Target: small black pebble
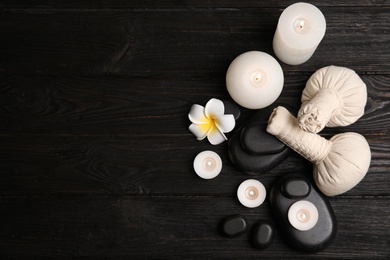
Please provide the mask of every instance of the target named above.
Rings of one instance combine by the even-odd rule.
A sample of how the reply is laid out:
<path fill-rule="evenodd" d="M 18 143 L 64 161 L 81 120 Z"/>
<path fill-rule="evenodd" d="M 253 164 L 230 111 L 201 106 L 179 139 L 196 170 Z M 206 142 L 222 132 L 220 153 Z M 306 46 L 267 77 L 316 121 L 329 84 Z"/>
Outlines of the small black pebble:
<path fill-rule="evenodd" d="M 255 224 L 255 225 L 252 230 L 251 237 L 251 241 L 253 245 L 257 248 L 262 249 L 269 247 L 273 239 L 274 235 L 274 229 L 272 225 L 269 222 L 265 221 L 260 221 Z"/>
<path fill-rule="evenodd" d="M 300 178 L 292 178 L 284 181 L 281 187 L 281 189 L 284 195 L 289 198 L 294 199 L 298 199 L 306 197 L 310 192 L 310 184 L 307 180 Z"/>
<path fill-rule="evenodd" d="M 239 215 L 233 215 L 226 218 L 222 220 L 221 225 L 221 230 L 222 234 L 228 237 L 236 237 L 246 232 L 248 226 L 246 218 L 244 216 L 237 214 Z"/>

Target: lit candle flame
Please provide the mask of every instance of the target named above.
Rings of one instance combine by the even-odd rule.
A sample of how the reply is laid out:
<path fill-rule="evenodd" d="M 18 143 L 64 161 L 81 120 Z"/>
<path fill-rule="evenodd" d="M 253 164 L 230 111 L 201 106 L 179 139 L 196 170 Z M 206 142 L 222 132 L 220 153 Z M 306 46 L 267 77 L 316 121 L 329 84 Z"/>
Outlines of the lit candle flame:
<path fill-rule="evenodd" d="M 303 20 L 301 21 L 300 21 L 299 25 L 300 29 L 303 29 L 305 24 L 304 20 Z"/>

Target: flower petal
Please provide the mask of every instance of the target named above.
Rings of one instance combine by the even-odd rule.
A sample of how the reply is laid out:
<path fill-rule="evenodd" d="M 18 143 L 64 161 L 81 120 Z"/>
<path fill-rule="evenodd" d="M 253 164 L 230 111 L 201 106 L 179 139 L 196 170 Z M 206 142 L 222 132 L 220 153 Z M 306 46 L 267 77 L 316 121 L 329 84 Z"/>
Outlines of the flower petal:
<path fill-rule="evenodd" d="M 223 115 L 225 110 L 224 105 L 224 104 L 221 100 L 213 98 L 207 102 L 207 103 L 205 107 L 205 113 L 206 117 L 211 118 L 215 118 Z"/>
<path fill-rule="evenodd" d="M 194 123 L 189 126 L 189 130 L 193 133 L 198 140 L 203 140 L 206 136 L 208 133 L 210 129 L 210 126 L 207 124 L 194 124 Z"/>
<path fill-rule="evenodd" d="M 209 131 L 207 134 L 207 137 L 209 141 L 212 145 L 217 145 L 221 143 L 226 140 L 227 140 L 226 136 L 220 131 L 219 130 L 216 126 L 213 126 Z"/>
<path fill-rule="evenodd" d="M 204 124 L 208 123 L 209 120 L 207 118 L 204 111 L 205 111 L 205 108 L 202 106 L 197 104 L 193 104 L 190 111 L 188 115 L 188 116 L 191 122 L 197 124 Z"/>
<path fill-rule="evenodd" d="M 235 120 L 233 115 L 229 114 L 225 115 L 223 115 L 216 118 L 215 119 L 215 123 L 219 130 L 224 133 L 227 133 L 233 130 L 235 126 Z"/>

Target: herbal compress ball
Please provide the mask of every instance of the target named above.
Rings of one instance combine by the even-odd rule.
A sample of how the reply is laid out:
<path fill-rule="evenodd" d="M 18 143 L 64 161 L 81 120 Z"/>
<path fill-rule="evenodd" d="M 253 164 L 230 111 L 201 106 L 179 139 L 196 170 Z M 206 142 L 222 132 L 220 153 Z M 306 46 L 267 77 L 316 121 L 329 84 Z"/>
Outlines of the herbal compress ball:
<path fill-rule="evenodd" d="M 370 148 L 365 138 L 360 134 L 349 132 L 335 135 L 329 141 L 317 134 L 304 131 L 299 127 L 297 119 L 288 111 L 283 107 L 277 107 L 271 115 L 267 127 L 267 131 L 275 136 L 291 148 L 313 163 L 314 166 L 313 171 L 314 179 L 318 187 L 325 195 L 332 196 L 341 194 L 351 189 L 359 183 L 367 173 L 371 159 L 371 155 Z"/>
<path fill-rule="evenodd" d="M 353 70 L 347 68 L 334 66 L 329 66 L 320 69 L 313 74 L 308 81 L 305 88 L 302 93 L 301 100 L 302 104 L 297 117 L 300 126 L 303 130 L 314 133 L 320 132 L 325 126 L 332 127 L 346 126 L 355 122 L 364 114 L 364 110 L 367 100 L 367 91 L 365 83 L 361 79 Z"/>

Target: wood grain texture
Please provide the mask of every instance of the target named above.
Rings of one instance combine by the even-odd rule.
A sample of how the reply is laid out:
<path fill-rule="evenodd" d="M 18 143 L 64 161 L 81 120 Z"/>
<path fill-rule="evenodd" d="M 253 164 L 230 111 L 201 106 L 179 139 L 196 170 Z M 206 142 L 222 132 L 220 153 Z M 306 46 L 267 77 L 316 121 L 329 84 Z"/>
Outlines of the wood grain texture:
<path fill-rule="evenodd" d="M 237 55 L 250 50 L 261 50 L 273 55 L 272 39 L 281 11 L 295 1 L 210 1 L 206 0 L 194 1 L 121 1 L 4 0 L 0 4 L 0 209 L 0 258 L 32 259 L 77 257 L 84 258 L 165 258 L 279 258 L 390 259 L 390 243 L 388 232 L 390 225 L 390 136 L 390 39 L 389 34 L 390 2 L 386 0 L 332 1 L 312 1 L 325 15 L 327 22 L 326 35 L 314 55 L 307 63 L 297 66 L 282 65 L 285 78 L 284 90 L 276 102 L 295 108 L 300 107 L 300 96 L 307 80 L 317 69 L 330 65 L 345 66 L 355 70 L 367 85 L 368 99 L 364 116 L 351 126 L 340 128 L 327 128 L 320 134 L 327 138 L 342 132 L 353 131 L 364 135 L 370 144 L 372 159 L 369 171 L 363 181 L 347 193 L 331 198 L 339 229 L 335 241 L 325 251 L 315 254 L 305 254 L 294 251 L 286 245 L 279 231 L 270 247 L 262 251 L 251 248 L 247 234 L 233 239 L 222 238 L 217 229 L 219 221 L 228 215 L 240 213 L 249 218 L 251 227 L 259 219 L 273 221 L 267 202 L 258 209 L 246 209 L 235 198 L 238 184 L 249 178 L 259 179 L 268 190 L 277 178 L 292 171 L 302 171 L 311 176 L 312 165 L 295 152 L 270 172 L 253 177 L 238 171 L 229 160 L 226 142 L 215 147 L 205 141 L 198 142 L 188 130 L 188 113 L 192 104 L 205 105 L 210 98 L 229 99 L 225 84 L 225 74 L 230 63 Z M 193 158 L 203 150 L 215 150 L 223 160 L 223 172 L 215 179 L 206 181 L 197 177 L 192 166 Z M 244 123 L 255 111 L 243 109 L 243 114 L 237 125 Z"/>
<path fill-rule="evenodd" d="M 187 129 L 190 123 L 187 115 L 193 103 L 204 105 L 212 97 L 228 100 L 229 96 L 224 85 L 224 75 L 208 81 L 204 79 L 181 80 L 163 79 L 146 79 L 119 77 L 103 77 L 31 76 L 0 75 L 0 120 L 5 123 L 0 124 L 0 129 L 3 134 L 69 134 L 98 135 L 111 134 L 134 135 L 167 135 L 189 133 Z M 359 132 L 366 135 L 379 135 L 378 131 L 386 131 L 390 129 L 389 104 L 388 99 L 390 95 L 387 90 L 390 86 L 390 75 L 363 75 L 362 79 L 367 84 L 368 98 L 364 116 L 354 124 L 342 129 Z M 286 75 L 284 88 L 282 93 L 276 102 L 296 108 L 300 108 L 300 96 L 306 82 L 310 75 L 295 73 L 291 75 Z M 250 116 L 253 112 L 243 108 L 243 113 Z M 332 133 L 335 129 L 326 129 L 325 133 Z M 376 132 L 371 131 L 374 124 Z M 110 124 L 109 128 L 104 126 Z"/>
<path fill-rule="evenodd" d="M 0 43 L 0 54 L 3 58 L 0 62 L 0 71 L 4 73 L 17 73 L 21 71 L 39 74 L 108 74 L 132 76 L 183 78 L 188 79 L 192 77 L 214 77 L 226 71 L 228 64 L 240 53 L 251 50 L 259 50 L 272 53 L 272 38 L 281 12 L 279 8 L 259 8 L 247 10 L 209 10 L 189 11 L 185 10 L 143 11 L 75 11 L 29 9 L 25 11 L 19 9 L 5 10 L 0 19 L 0 27 L 3 39 Z M 300 66 L 283 66 L 284 71 L 313 71 L 330 64 L 346 66 L 359 72 L 384 73 L 390 72 L 389 54 L 385 51 L 390 43 L 387 31 L 390 21 L 388 9 L 383 7 L 324 7 L 322 11 L 327 18 L 327 33 L 314 55 L 308 62 Z"/>
<path fill-rule="evenodd" d="M 388 216 L 385 222 L 378 212 L 386 211 L 388 207 L 387 200 L 355 199 L 332 200 L 331 203 L 337 216 L 338 234 L 333 244 L 320 253 L 310 255 L 293 251 L 285 243 L 279 232 L 276 233 L 273 243 L 268 249 L 262 251 L 251 247 L 247 234 L 233 239 L 224 238 L 219 234 L 218 225 L 220 220 L 230 214 L 243 214 L 248 218 L 250 227 L 260 219 L 273 221 L 266 204 L 254 210 L 243 208 L 235 199 L 223 197 L 176 197 L 135 198 L 101 197 L 62 197 L 48 198 L 42 197 L 0 198 L 0 207 L 11 214 L 2 215 L 0 245 L 0 256 L 27 257 L 129 257 L 185 258 L 190 257 L 261 258 L 284 258 L 288 256 L 295 258 L 349 258 L 360 259 L 390 257 L 388 231 L 389 227 Z M 356 214 L 356 208 L 362 209 L 365 214 Z M 46 223 L 57 223 L 50 226 Z"/>
<path fill-rule="evenodd" d="M 106 9 L 113 10 L 117 9 L 122 10 L 128 8 L 139 8 L 148 10 L 163 9 L 168 9 L 183 8 L 193 10 L 196 8 L 214 8 L 218 9 L 227 8 L 253 8 L 275 7 L 284 8 L 296 2 L 292 0 L 280 0 L 276 2 L 249 0 L 236 1 L 234 0 L 216 0 L 212 1 L 208 0 L 188 1 L 164 0 L 157 1 L 149 0 L 134 0 L 130 1 L 122 0 L 86 0 L 81 2 L 72 0 L 71 1 L 57 0 L 36 0 L 32 2 L 27 0 L 5 0 L 0 3 L 0 7 L 9 8 L 19 8 L 28 9 L 26 8 L 52 9 L 56 10 L 65 8 L 75 10 L 86 10 Z M 330 0 L 328 1 L 314 0 L 309 3 L 321 7 L 325 6 L 332 7 L 337 7 L 344 6 L 351 7 L 351 2 L 347 0 Z M 389 0 L 360 0 L 354 2 L 353 6 L 358 6 L 371 7 L 375 6 L 388 7 L 390 4 Z"/>
<path fill-rule="evenodd" d="M 237 188 L 242 181 L 253 176 L 249 176 L 237 170 L 231 163 L 228 157 L 226 143 L 214 148 L 207 145 L 207 141 L 200 143 L 190 135 L 180 138 L 176 136 L 151 136 L 147 135 L 134 137 L 122 136 L 92 136 L 88 137 L 60 136 L 41 136 L 19 135 L 12 138 L 8 136 L 0 138 L 2 145 L 0 152 L 0 167 L 3 173 L 0 185 L 1 195 L 66 194 L 93 194 L 140 195 L 150 196 L 161 195 L 177 195 L 181 196 L 196 195 L 207 195 L 234 196 Z M 388 156 L 390 149 L 388 137 L 374 136 L 367 139 L 371 147 L 372 153 L 372 161 L 368 174 L 358 186 L 343 195 L 347 196 L 389 196 L 388 170 L 389 166 Z M 215 151 L 220 155 L 223 161 L 223 170 L 218 178 L 208 181 L 198 178 L 192 167 L 192 161 L 199 152 L 208 149 Z M 261 174 L 256 177 L 268 188 L 277 177 L 292 171 L 304 171 L 310 176 L 312 172 L 311 164 L 297 154 L 293 154 L 270 172 Z"/>

